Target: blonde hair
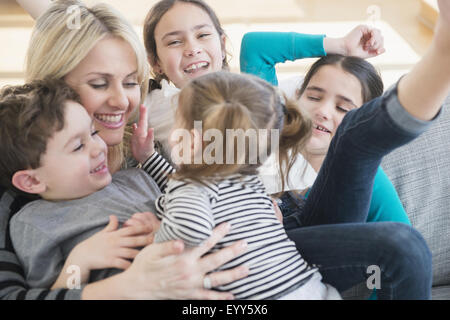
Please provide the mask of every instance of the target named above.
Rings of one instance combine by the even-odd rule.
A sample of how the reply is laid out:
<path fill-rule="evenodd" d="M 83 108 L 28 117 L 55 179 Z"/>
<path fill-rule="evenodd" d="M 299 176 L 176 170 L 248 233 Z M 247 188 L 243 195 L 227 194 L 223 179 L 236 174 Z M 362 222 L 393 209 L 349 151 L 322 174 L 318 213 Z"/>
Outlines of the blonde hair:
<path fill-rule="evenodd" d="M 149 67 L 145 50 L 133 28 L 120 13 L 107 4 L 98 4 L 89 8 L 81 2 L 76 0 L 57 0 L 50 7 L 36 22 L 31 38 L 26 58 L 26 81 L 38 80 L 46 78 L 62 79 L 78 65 L 98 42 L 108 36 L 117 37 L 127 42 L 132 48 L 136 55 L 138 79 L 141 90 L 141 104 L 148 92 Z M 109 158 L 114 162 L 119 161 L 123 163 L 124 153 L 122 144 L 109 148 Z M 69 8 L 75 8 L 79 16 L 79 25 L 71 26 L 69 24 L 73 18 L 70 13 Z M 135 115 L 129 118 L 134 119 Z"/>
<path fill-rule="evenodd" d="M 248 75 L 240 75 L 227 72 L 215 72 L 192 80 L 180 93 L 177 115 L 183 123 L 184 129 L 190 130 L 195 128 L 194 121 L 201 121 L 203 132 L 210 129 L 217 129 L 222 133 L 224 150 L 228 152 L 233 148 L 234 162 L 227 165 L 225 159 L 219 163 L 209 164 L 205 163 L 202 156 L 202 163 L 196 164 L 182 164 L 173 178 L 178 179 L 191 179 L 196 180 L 207 179 L 217 176 L 224 176 L 237 173 L 244 174 L 256 174 L 264 155 L 273 152 L 270 137 L 265 141 L 258 140 L 258 161 L 250 163 L 250 145 L 248 139 L 245 144 L 245 162 L 240 161 L 237 157 L 235 138 L 230 139 L 225 133 L 229 130 L 249 130 L 271 129 L 279 130 L 279 155 L 280 167 L 283 189 L 285 182 L 285 173 L 283 168 L 287 168 L 287 175 L 294 162 L 295 158 L 308 140 L 311 133 L 311 122 L 309 118 L 303 115 L 296 103 L 281 96 L 278 90 L 267 82 L 256 77 Z M 203 147 L 207 148 L 212 142 Z"/>

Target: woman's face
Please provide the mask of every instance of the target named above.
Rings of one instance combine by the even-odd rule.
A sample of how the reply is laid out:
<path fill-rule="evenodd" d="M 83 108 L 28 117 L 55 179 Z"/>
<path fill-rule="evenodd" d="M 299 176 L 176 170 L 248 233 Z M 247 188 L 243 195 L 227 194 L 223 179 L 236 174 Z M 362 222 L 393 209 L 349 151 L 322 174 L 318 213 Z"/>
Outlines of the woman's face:
<path fill-rule="evenodd" d="M 363 104 L 362 87 L 358 79 L 351 74 L 346 72 L 339 67 L 332 65 L 327 65 L 320 68 L 311 79 L 300 99 L 300 106 L 309 113 L 313 122 L 313 130 L 311 138 L 307 145 L 307 151 L 312 154 L 326 154 L 333 136 L 334 136 L 346 113 L 353 109 L 358 108 Z"/>
<path fill-rule="evenodd" d="M 65 81 L 80 94 L 82 104 L 86 109 L 88 113 L 94 120 L 95 127 L 101 137 L 109 147 L 120 144 L 123 140 L 124 130 L 130 115 L 140 103 L 140 86 L 138 82 L 136 55 L 129 44 L 120 38 L 108 37 L 98 42 L 76 68 L 66 75 Z"/>
<path fill-rule="evenodd" d="M 165 74 L 176 87 L 181 88 L 190 80 L 208 73 L 222 70 L 225 53 L 225 36 L 220 36 L 207 12 L 196 5 L 181 2 L 177 2 L 170 10 L 165 13 L 155 29 L 155 38 L 157 50 L 157 61 L 152 65 L 156 72 Z"/>

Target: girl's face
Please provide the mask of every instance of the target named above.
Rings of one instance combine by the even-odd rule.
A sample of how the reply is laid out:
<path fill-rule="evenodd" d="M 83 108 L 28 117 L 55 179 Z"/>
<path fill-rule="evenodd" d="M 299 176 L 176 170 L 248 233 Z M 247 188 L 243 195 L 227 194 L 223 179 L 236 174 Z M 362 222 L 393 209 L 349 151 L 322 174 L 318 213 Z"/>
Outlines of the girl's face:
<path fill-rule="evenodd" d="M 363 104 L 362 87 L 358 79 L 351 74 L 346 72 L 339 67 L 332 65 L 327 65 L 320 68 L 317 72 L 311 79 L 300 99 L 300 106 L 309 113 L 313 122 L 313 130 L 311 138 L 307 145 L 307 151 L 312 154 L 319 155 L 325 154 L 328 150 L 331 140 L 347 112 L 353 109 L 358 108 Z"/>
<path fill-rule="evenodd" d="M 82 104 L 93 119 L 100 136 L 108 146 L 119 145 L 123 141 L 124 130 L 130 115 L 140 103 L 140 87 L 138 80 L 136 55 L 129 44 L 123 40 L 118 38 L 108 37 L 98 42 L 76 68 L 66 75 L 65 80 L 80 95 Z"/>
<path fill-rule="evenodd" d="M 187 3 L 178 2 L 164 15 L 155 28 L 155 38 L 157 50 L 157 61 L 153 65 L 155 72 L 165 74 L 176 87 L 181 88 L 190 80 L 208 73 L 222 70 L 225 54 L 225 36 L 220 36 L 207 12 L 195 5 Z"/>

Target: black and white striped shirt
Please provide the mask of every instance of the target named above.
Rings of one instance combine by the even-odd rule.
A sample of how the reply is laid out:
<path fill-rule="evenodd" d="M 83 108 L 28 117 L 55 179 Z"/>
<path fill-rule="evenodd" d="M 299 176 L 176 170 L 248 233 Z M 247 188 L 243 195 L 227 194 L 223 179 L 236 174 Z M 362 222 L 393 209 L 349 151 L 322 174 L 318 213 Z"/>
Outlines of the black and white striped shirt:
<path fill-rule="evenodd" d="M 187 246 L 197 246 L 209 237 L 216 226 L 224 222 L 229 222 L 232 227 L 231 231 L 214 247 L 213 252 L 240 240 L 247 240 L 248 248 L 245 253 L 219 268 L 220 271 L 236 267 L 240 265 L 247 265 L 250 270 L 249 276 L 233 283 L 215 288 L 216 290 L 232 292 L 237 299 L 276 299 L 302 286 L 318 270 L 307 265 L 298 252 L 295 245 L 287 236 L 283 227 L 276 217 L 272 203 L 260 179 L 256 176 L 233 175 L 218 181 L 201 184 L 194 182 L 183 182 L 170 179 L 166 187 L 166 193 L 158 198 L 156 204 L 158 217 L 162 219 L 160 228 L 155 238 L 156 242 L 178 239 L 183 240 Z"/>

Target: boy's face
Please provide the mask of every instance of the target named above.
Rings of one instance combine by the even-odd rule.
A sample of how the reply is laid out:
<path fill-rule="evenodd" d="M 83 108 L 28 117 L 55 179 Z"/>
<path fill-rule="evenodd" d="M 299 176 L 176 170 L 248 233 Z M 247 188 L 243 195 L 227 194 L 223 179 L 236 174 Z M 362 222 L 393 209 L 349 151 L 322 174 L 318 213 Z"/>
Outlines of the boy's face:
<path fill-rule="evenodd" d="M 112 178 L 107 165 L 107 146 L 95 130 L 93 122 L 83 106 L 73 101 L 67 101 L 65 111 L 65 121 L 64 128 L 60 131 L 55 133 L 52 138 L 48 140 L 46 153 L 41 158 L 41 166 L 36 171 L 40 181 L 44 183 L 46 187 L 45 192 L 40 194 L 44 199 L 51 200 L 65 200 L 81 198 L 91 194 L 105 187 L 110 183 Z"/>

